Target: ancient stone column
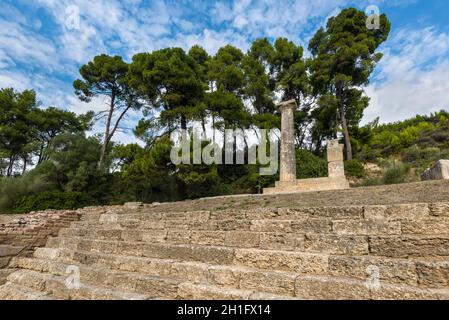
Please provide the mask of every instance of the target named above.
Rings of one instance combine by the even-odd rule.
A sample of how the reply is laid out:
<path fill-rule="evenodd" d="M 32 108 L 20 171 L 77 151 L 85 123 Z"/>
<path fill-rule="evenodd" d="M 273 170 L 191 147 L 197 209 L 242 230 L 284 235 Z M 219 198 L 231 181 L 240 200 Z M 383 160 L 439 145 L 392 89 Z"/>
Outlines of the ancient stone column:
<path fill-rule="evenodd" d="M 345 178 L 344 164 L 343 151 L 344 146 L 341 143 L 340 145 L 338 140 L 329 140 L 327 144 L 327 150 L 328 172 L 328 178 Z"/>
<path fill-rule="evenodd" d="M 296 165 L 295 152 L 294 129 L 294 111 L 296 108 L 296 103 L 294 99 L 289 101 L 283 102 L 278 105 L 278 108 L 281 113 L 281 139 L 280 162 L 280 182 L 290 182 L 296 180 Z"/>

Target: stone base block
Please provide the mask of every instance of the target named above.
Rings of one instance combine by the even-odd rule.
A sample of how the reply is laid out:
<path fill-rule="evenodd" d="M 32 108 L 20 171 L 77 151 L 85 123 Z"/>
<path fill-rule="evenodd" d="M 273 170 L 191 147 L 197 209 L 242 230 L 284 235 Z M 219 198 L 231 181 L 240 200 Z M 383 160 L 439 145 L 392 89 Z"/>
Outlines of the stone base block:
<path fill-rule="evenodd" d="M 433 180 L 445 180 L 449 179 L 449 160 L 440 160 L 432 167 L 428 169 L 421 175 L 421 179 L 422 181 Z"/>
<path fill-rule="evenodd" d="M 287 182 L 283 182 L 277 181 L 274 188 L 265 188 L 263 192 L 265 194 L 299 193 L 318 191 L 332 190 L 349 189 L 349 183 L 347 179 L 343 177 L 334 178 L 324 177 L 325 178 L 304 179 L 300 179 L 295 181 Z"/>

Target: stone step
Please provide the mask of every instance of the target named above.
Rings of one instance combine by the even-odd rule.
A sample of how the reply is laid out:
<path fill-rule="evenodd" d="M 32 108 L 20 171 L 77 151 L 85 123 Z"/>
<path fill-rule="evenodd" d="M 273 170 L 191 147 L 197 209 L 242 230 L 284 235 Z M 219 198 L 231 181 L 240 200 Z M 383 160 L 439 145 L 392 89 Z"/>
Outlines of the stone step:
<path fill-rule="evenodd" d="M 255 209 L 225 209 L 178 211 L 154 211 L 150 209 L 128 210 L 123 209 L 119 211 L 113 210 L 107 210 L 102 213 L 94 213 L 83 215 L 81 219 L 83 221 L 118 222 L 123 221 L 129 221 L 178 220 L 200 221 L 211 220 L 285 220 L 297 220 L 315 218 L 350 219 L 366 218 L 368 219 L 407 220 L 415 220 L 419 218 L 442 217 L 449 217 L 449 202 L 438 202 L 434 203 L 416 203 L 384 205 L 366 205 L 311 207 L 296 206 L 290 203 L 288 207 L 264 208 L 261 207 L 257 208 L 257 204 L 254 205 Z"/>
<path fill-rule="evenodd" d="M 367 219 L 363 218 L 359 218 L 351 220 L 345 219 L 313 218 L 304 218 L 296 220 L 209 220 L 202 221 L 178 220 L 123 221 L 119 222 L 100 222 L 93 224 L 87 221 L 72 222 L 71 229 L 82 229 L 87 231 L 100 229 L 109 230 L 133 230 L 146 231 L 150 230 L 155 231 L 181 230 L 200 231 L 248 231 L 271 232 L 300 233 L 319 233 L 345 235 L 430 235 L 449 236 L 449 218 L 445 217 L 434 217 L 422 218 L 414 220 L 391 220 L 380 218 L 374 216 Z"/>
<path fill-rule="evenodd" d="M 369 246 L 368 237 L 364 236 L 340 236 L 334 235 L 304 234 L 270 233 L 248 232 L 227 232 L 223 233 L 209 232 L 191 232 L 184 230 L 168 232 L 166 238 L 157 240 L 149 238 L 148 241 L 142 241 L 137 232 L 134 236 L 126 241 L 115 237 L 100 239 L 93 237 L 71 235 L 63 236 L 49 240 L 46 245 L 73 248 L 78 248 L 79 245 L 88 247 L 91 246 L 96 250 L 105 249 L 102 244 L 110 247 L 105 250 L 121 250 L 122 246 L 125 251 L 129 243 L 135 244 L 132 250 L 153 250 L 154 246 L 160 246 L 165 245 L 169 246 L 178 245 L 197 247 L 205 246 L 212 247 L 221 247 L 225 250 L 231 250 L 235 248 L 251 248 L 271 250 L 300 251 L 315 253 L 322 253 L 342 255 L 364 255 L 369 254 Z"/>
<path fill-rule="evenodd" d="M 94 286 L 109 286 L 113 284 L 115 288 L 136 294 L 149 295 L 158 299 L 185 299 L 194 298 L 205 299 L 203 298 L 215 299 L 219 297 L 223 298 L 227 297 L 231 299 L 280 299 L 291 298 L 294 294 L 294 277 L 288 283 L 282 283 L 278 280 L 279 287 L 265 285 L 262 287 L 248 281 L 242 283 L 242 289 L 228 287 L 224 287 L 219 283 L 201 283 L 204 278 L 189 273 L 189 271 L 198 273 L 198 265 L 196 270 L 180 264 L 174 267 L 183 272 L 187 277 L 178 274 L 179 281 L 174 281 L 167 277 L 151 276 L 141 274 L 136 272 L 116 271 L 111 270 L 106 267 L 95 267 L 78 264 L 81 283 L 87 283 Z M 17 266 L 27 270 L 60 276 L 66 275 L 65 271 L 71 264 L 55 261 L 50 261 L 33 258 L 16 258 L 15 263 Z M 232 271 L 230 270 L 224 270 L 222 277 Z M 195 293 L 188 290 L 188 288 L 195 288 L 198 287 Z M 265 292 L 261 288 L 269 288 L 269 291 Z M 210 288 L 207 290 L 201 289 L 205 287 Z M 277 293 L 284 293 L 287 295 L 275 294 Z M 279 285 L 284 284 L 285 288 Z M 221 275 L 215 275 L 216 278 Z M 222 279 L 221 283 L 226 280 Z"/>
<path fill-rule="evenodd" d="M 186 300 L 294 300 L 294 297 L 277 295 L 261 292 L 257 292 L 250 290 L 244 290 L 224 288 L 210 285 L 190 283 L 191 282 L 186 282 L 179 285 L 179 298 Z"/>
<path fill-rule="evenodd" d="M 296 297 L 301 299 L 324 300 L 449 300 L 449 289 L 424 289 L 403 285 L 398 285 L 384 284 L 382 281 L 378 282 L 373 279 L 367 281 L 363 281 L 350 278 L 333 277 L 325 276 L 301 276 L 296 279 L 295 290 Z"/>
<path fill-rule="evenodd" d="M 22 269 L 36 271 L 41 273 L 50 274 L 67 278 L 74 269 L 78 275 L 81 283 L 97 286 L 112 287 L 121 291 L 136 294 L 141 294 L 155 298 L 172 299 L 176 298 L 179 281 L 154 275 L 148 275 L 110 269 L 105 266 L 91 266 L 85 265 L 76 261 L 67 261 L 63 262 L 55 260 L 45 260 L 33 258 L 14 258 L 14 265 Z"/>
<path fill-rule="evenodd" d="M 449 300 L 449 289 L 423 289 L 409 286 L 384 284 L 382 281 L 378 282 L 374 278 L 363 281 L 350 278 L 322 276 L 296 276 L 293 280 L 293 284 L 289 281 L 289 290 L 293 286 L 294 296 L 299 299 L 344 299 L 355 300 L 378 299 L 416 299 Z M 36 259 L 28 259 L 34 261 L 30 266 L 51 271 L 52 275 L 39 272 L 27 270 L 18 271 L 10 276 L 10 282 L 30 288 L 34 291 L 43 291 L 50 292 L 59 298 L 80 299 L 142 299 L 143 296 L 114 290 L 114 292 L 101 290 L 98 284 L 93 285 L 81 283 L 80 289 L 68 289 L 65 285 L 65 277 L 53 275 L 63 270 L 66 265 L 59 266 L 54 261 L 50 262 L 42 261 L 42 266 L 36 263 Z M 251 290 L 250 286 L 245 289 L 239 289 L 225 288 L 209 284 L 188 282 L 179 283 L 177 288 L 176 299 L 256 299 L 256 294 L 259 299 L 272 298 L 274 296 L 257 290 Z M 117 282 L 121 283 L 129 289 L 133 286 L 133 281 L 128 277 L 129 273 L 120 272 L 121 278 L 108 280 L 114 282 L 115 287 L 121 287 Z M 267 282 L 264 286 L 279 285 L 283 281 L 268 278 L 262 279 L 258 278 L 256 283 L 261 284 L 263 279 Z M 153 284 L 146 286 L 141 286 L 140 291 L 155 290 Z M 103 278 L 98 277 L 88 276 L 88 278 L 98 282 Z M 80 271 L 81 279 L 83 274 L 89 271 L 83 266 Z M 289 297 L 284 295 L 273 295 L 281 298 Z M 88 288 L 96 288 L 94 293 Z M 246 281 L 251 284 L 251 279 Z M 142 275 L 136 275 L 142 279 Z M 6 290 L 0 288 L 0 292 Z M 18 258 L 23 260 L 28 258 Z"/>
<path fill-rule="evenodd" d="M 8 266 L 8 268 L 2 269 L 0 269 L 0 285 L 4 284 L 5 283 L 7 278 L 9 275 L 10 274 L 16 270 Z"/>
<path fill-rule="evenodd" d="M 151 296 L 138 294 L 121 291 L 111 287 L 87 284 L 81 282 L 78 287 L 71 287 L 66 284 L 67 276 L 63 276 L 52 274 L 39 272 L 30 270 L 22 269 L 11 274 L 8 278 L 8 283 L 1 287 L 0 288 L 0 292 L 6 292 L 8 295 L 8 287 L 9 283 L 28 288 L 36 292 L 48 293 L 57 298 L 68 300 L 144 300 L 151 299 Z"/>
<path fill-rule="evenodd" d="M 431 234 L 448 234 L 444 226 L 449 227 L 449 220 L 436 219 L 438 218 L 426 220 L 422 223 L 419 221 L 411 223 L 399 221 L 390 221 L 383 219 L 376 219 L 334 220 L 326 218 L 309 218 L 311 219 L 291 220 L 211 220 L 200 221 L 178 220 L 170 220 L 119 222 L 101 222 L 93 224 L 85 221 L 77 222 L 71 225 L 70 229 L 81 229 L 85 232 L 100 230 L 115 230 L 162 231 L 177 230 L 200 231 L 212 231 L 216 232 L 235 231 L 275 232 L 292 233 L 317 233 L 349 235 L 401 235 L 404 224 L 406 232 L 417 231 L 412 233 L 423 234 L 427 232 Z"/>
<path fill-rule="evenodd" d="M 198 262 L 254 268 L 260 270 L 282 271 L 291 272 L 298 274 L 343 276 L 364 279 L 368 278 L 377 270 L 382 281 L 394 284 L 405 284 L 432 288 L 449 287 L 449 258 L 440 257 L 405 259 L 401 258 L 390 258 L 371 256 L 346 256 L 304 252 L 298 252 L 275 250 L 246 249 L 238 248 L 232 250 L 228 248 L 209 246 L 192 246 L 160 244 L 151 245 L 151 250 L 139 249 L 137 244 L 123 244 L 129 248 L 133 248 L 132 251 L 121 251 L 119 244 L 115 250 L 111 250 L 115 243 L 105 241 L 98 246 L 94 246 L 95 253 L 88 253 L 94 255 L 105 251 L 100 248 L 108 248 L 107 253 L 121 256 L 126 254 L 139 261 L 149 259 L 169 259 L 168 263 L 173 264 L 173 260 Z M 45 259 L 52 259 L 52 255 L 59 256 L 64 253 L 73 251 L 62 249 L 41 248 L 36 250 L 35 256 Z M 73 259 L 73 254 L 63 258 Z"/>
<path fill-rule="evenodd" d="M 240 267 L 216 266 L 201 263 L 183 262 L 169 262 L 160 260 L 146 261 L 142 259 L 130 259 L 126 257 L 118 257 L 104 256 L 100 257 L 82 253 L 76 253 L 73 261 L 65 262 L 25 258 L 16 258 L 15 265 L 20 268 L 59 275 L 63 275 L 70 263 L 79 266 L 81 281 L 92 284 L 109 285 L 113 283 L 115 287 L 132 292 L 150 294 L 159 298 L 171 299 L 176 298 L 178 285 L 185 281 L 223 287 L 230 289 L 250 290 L 286 296 L 294 296 L 295 274 L 284 272 L 273 272 L 253 270 Z M 120 265 L 120 270 L 114 269 Z M 150 265 L 144 265 L 145 261 Z"/>
<path fill-rule="evenodd" d="M 35 291 L 27 287 L 12 283 L 9 282 L 0 287 L 0 300 L 54 300 L 58 300 L 56 297 L 52 296 L 45 292 L 39 291 Z"/>
<path fill-rule="evenodd" d="M 165 221 L 174 220 L 187 220 L 191 221 L 220 220 L 300 220 L 308 218 L 326 218 L 349 219 L 364 218 L 364 206 L 350 206 L 348 207 L 329 207 L 307 208 L 267 208 L 245 209 L 218 210 L 204 211 L 183 211 L 185 212 L 176 211 L 158 212 L 146 210 L 142 210 L 138 212 L 125 212 L 121 213 L 111 212 L 107 212 L 99 214 L 93 214 L 85 215 L 80 219 L 83 221 L 115 222 L 152 221 L 161 220 Z"/>
<path fill-rule="evenodd" d="M 449 290 L 422 289 L 410 286 L 385 284 L 381 281 L 377 282 L 373 279 L 368 279 L 364 281 L 344 277 L 310 276 L 294 276 L 284 273 L 269 273 L 262 275 L 247 273 L 241 274 L 239 289 L 208 283 L 202 283 L 203 277 L 199 276 L 198 271 L 186 268 L 186 272 L 193 272 L 187 282 L 180 282 L 172 295 L 179 299 L 255 299 L 254 293 L 259 292 L 259 299 L 271 294 L 280 297 L 294 297 L 302 299 L 449 299 Z M 164 288 L 160 286 L 156 289 L 154 283 L 150 282 L 138 287 L 138 279 L 148 278 L 141 275 L 127 272 L 113 272 L 102 268 L 96 269 L 81 265 L 80 270 L 81 282 L 88 281 L 96 286 L 113 282 L 115 287 L 143 293 L 160 294 L 159 298 L 165 294 Z M 54 275 L 63 274 L 65 269 L 68 265 L 53 261 L 49 262 L 43 260 L 24 258 L 18 258 L 18 264 L 22 263 L 22 267 L 33 268 L 40 272 L 46 272 Z M 35 289 L 40 288 L 36 283 L 37 276 L 32 279 L 28 278 L 28 282 L 20 282 L 26 285 L 31 286 Z M 272 293 L 264 291 L 268 289 L 272 290 Z M 234 278 L 238 271 L 234 270 Z M 227 269 L 229 277 L 231 271 Z M 110 276 L 115 273 L 115 277 Z"/>
<path fill-rule="evenodd" d="M 222 233 L 210 232 L 191 232 L 184 230 L 168 232 L 166 238 L 158 243 L 152 243 L 141 241 L 132 241 L 116 240 L 116 246 L 121 242 L 133 242 L 141 249 L 146 246 L 166 244 L 170 245 L 174 244 L 218 246 L 226 248 L 256 248 L 272 250 L 302 251 L 316 253 L 322 253 L 338 255 L 371 255 L 397 258 L 418 257 L 449 257 L 449 236 L 435 236 L 423 235 L 405 236 L 401 235 L 363 236 L 319 234 L 297 234 L 279 233 L 235 232 L 231 231 Z M 62 242 L 66 245 L 76 246 L 80 240 L 83 245 L 88 245 L 97 239 L 83 236 L 66 236 L 49 239 L 48 245 L 57 246 Z"/>

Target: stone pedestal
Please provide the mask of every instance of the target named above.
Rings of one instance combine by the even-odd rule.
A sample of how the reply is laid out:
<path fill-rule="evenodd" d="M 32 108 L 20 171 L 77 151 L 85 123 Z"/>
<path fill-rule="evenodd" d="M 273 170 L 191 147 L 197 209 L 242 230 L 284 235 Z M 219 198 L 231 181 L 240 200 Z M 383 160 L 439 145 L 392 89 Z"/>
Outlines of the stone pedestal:
<path fill-rule="evenodd" d="M 435 165 L 428 169 L 421 175 L 421 179 L 422 181 L 431 180 L 448 180 L 449 178 L 449 160 L 439 160 Z"/>
<path fill-rule="evenodd" d="M 345 178 L 344 164 L 343 151 L 344 146 L 341 143 L 340 145 L 338 140 L 329 140 L 327 146 L 327 150 L 328 172 L 328 178 L 337 178 L 341 177 Z"/>

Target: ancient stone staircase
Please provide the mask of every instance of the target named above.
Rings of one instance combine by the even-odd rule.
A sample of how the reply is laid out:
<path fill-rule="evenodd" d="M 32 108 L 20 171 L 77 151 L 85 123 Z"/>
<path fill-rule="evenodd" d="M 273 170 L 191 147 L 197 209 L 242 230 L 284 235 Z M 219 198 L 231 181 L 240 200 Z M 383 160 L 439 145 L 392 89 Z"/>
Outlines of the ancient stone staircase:
<path fill-rule="evenodd" d="M 224 198 L 155 205 L 115 206 L 76 211 L 82 217 L 59 231 L 59 235 L 48 240 L 46 247 L 37 248 L 32 257 L 14 257 L 8 268 L 17 268 L 0 288 L 0 299 L 449 299 L 449 219 L 448 184 L 436 183 L 359 189 L 296 195 Z M 432 202 L 417 202 L 409 199 L 421 200 L 426 189 Z M 73 278 L 74 269 L 80 281 L 78 286 L 68 280 Z M 340 206 L 328 206 L 336 200 L 344 204 Z M 350 194 L 359 204 L 351 204 Z M 322 206 L 310 206 L 311 201 Z M 391 196 L 399 188 L 403 191 Z"/>

